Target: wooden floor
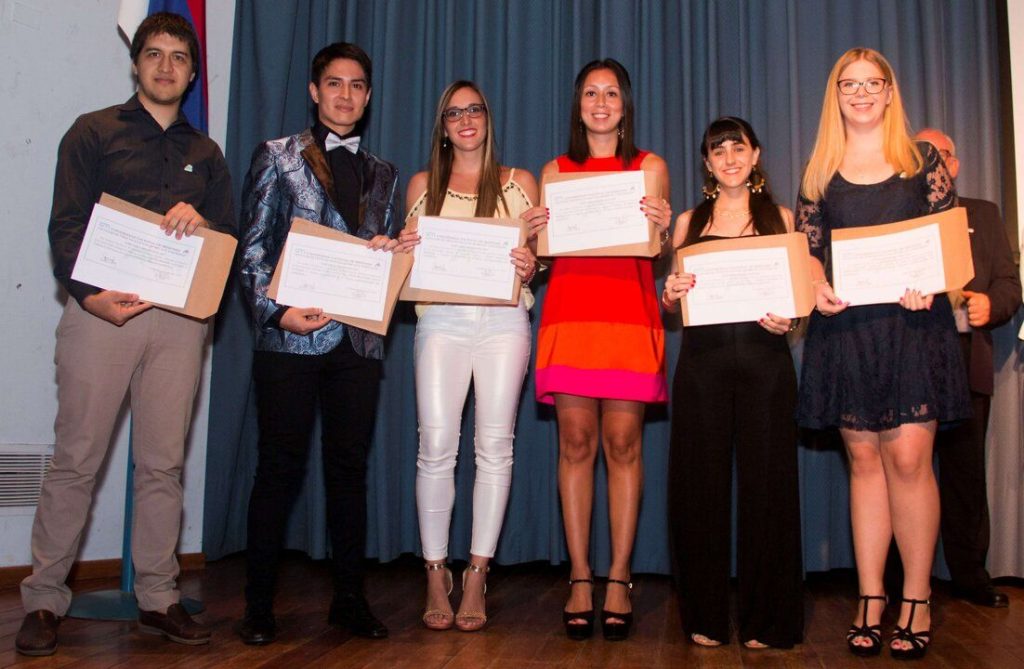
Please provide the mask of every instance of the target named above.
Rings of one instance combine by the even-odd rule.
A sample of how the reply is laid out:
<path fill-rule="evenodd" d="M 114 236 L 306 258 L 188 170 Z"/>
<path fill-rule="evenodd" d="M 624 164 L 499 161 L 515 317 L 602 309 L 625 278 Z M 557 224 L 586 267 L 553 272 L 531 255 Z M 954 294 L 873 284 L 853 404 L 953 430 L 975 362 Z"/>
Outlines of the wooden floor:
<path fill-rule="evenodd" d="M 860 667 L 907 666 L 884 657 L 861 660 L 847 653 L 843 636 L 851 618 L 855 587 L 850 572 L 810 576 L 806 593 L 807 621 L 805 642 L 792 651 L 749 651 L 735 643 L 716 649 L 699 648 L 687 642 L 681 633 L 671 581 L 665 577 L 637 576 L 633 599 L 638 618 L 632 637 L 624 643 L 609 643 L 597 636 L 586 643 L 566 640 L 560 628 L 560 609 L 567 591 L 565 570 L 540 564 L 494 569 L 489 579 L 488 607 L 491 620 L 481 633 L 431 632 L 420 625 L 423 574 L 418 562 L 408 559 L 371 567 L 366 588 L 374 610 L 390 628 L 390 639 L 370 642 L 326 625 L 326 611 L 331 595 L 325 566 L 294 555 L 286 559 L 278 602 L 279 641 L 260 649 L 243 645 L 232 630 L 242 612 L 243 561 L 237 556 L 209 564 L 206 569 L 182 577 L 182 592 L 207 603 L 201 619 L 213 627 L 213 642 L 208 646 L 186 647 L 136 632 L 135 624 L 66 620 L 61 624 L 59 652 L 48 658 L 24 658 L 13 652 L 14 638 L 23 615 L 17 589 L 0 590 L 0 667 L 130 668 L 141 667 L 221 668 L 292 667 L 538 668 L 599 667 Z M 951 599 L 944 584 L 935 584 L 936 638 L 926 659 L 913 667 L 1000 668 L 1024 667 L 1024 588 L 1002 586 L 1012 599 L 1010 609 L 990 610 Z M 116 587 L 116 581 L 94 581 L 79 585 L 79 591 Z M 892 624 L 891 615 L 884 621 L 888 630 Z"/>

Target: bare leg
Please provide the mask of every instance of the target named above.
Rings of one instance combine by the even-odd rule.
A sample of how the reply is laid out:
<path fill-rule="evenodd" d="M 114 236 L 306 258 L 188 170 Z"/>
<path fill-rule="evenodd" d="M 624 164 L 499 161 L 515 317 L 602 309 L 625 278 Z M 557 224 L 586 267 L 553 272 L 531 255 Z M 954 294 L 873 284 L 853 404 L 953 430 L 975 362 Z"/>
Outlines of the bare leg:
<path fill-rule="evenodd" d="M 930 578 L 940 519 L 938 490 L 932 463 L 932 454 L 936 423 L 932 421 L 927 423 L 905 424 L 896 429 L 881 433 L 881 455 L 886 476 L 892 525 L 904 570 L 903 598 L 926 600 L 930 597 Z M 930 630 L 931 616 L 930 607 L 918 605 L 915 612 L 912 631 Z M 898 625 L 904 628 L 908 622 L 911 604 L 902 604 Z M 908 641 L 897 641 L 892 644 L 894 648 L 910 649 L 911 645 Z"/>
<path fill-rule="evenodd" d="M 609 570 L 610 578 L 629 582 L 631 573 L 630 562 L 636 531 L 639 507 L 643 483 L 643 467 L 641 446 L 644 405 L 638 402 L 615 400 L 601 400 L 603 446 L 608 472 L 608 499 L 611 536 L 611 564 Z M 607 589 L 604 608 L 608 611 L 627 613 L 632 610 L 627 588 L 616 585 Z M 622 622 L 616 618 L 611 618 L 610 622 Z"/>
<path fill-rule="evenodd" d="M 848 455 L 850 470 L 850 510 L 860 595 L 884 595 L 883 577 L 885 560 L 892 537 L 888 491 L 881 453 L 879 433 L 842 429 L 841 433 Z M 869 600 L 868 605 L 867 625 L 874 625 L 880 622 L 885 603 L 880 600 Z M 853 638 L 854 645 L 869 647 L 873 643 L 866 635 Z M 858 626 L 864 621 L 863 613 L 860 607 L 866 604 L 862 601 L 858 608 L 854 624 Z"/>
<path fill-rule="evenodd" d="M 597 450 L 598 414 L 598 400 L 590 398 L 561 394 L 555 394 L 555 402 L 559 431 L 559 465 L 558 476 L 564 526 L 571 565 L 571 579 L 591 579 L 591 569 L 589 563 L 589 537 L 593 499 L 594 466 Z M 565 611 L 588 611 L 593 608 L 592 589 L 581 584 L 570 589 L 570 595 Z M 583 619 L 575 619 L 573 624 L 584 623 Z"/>

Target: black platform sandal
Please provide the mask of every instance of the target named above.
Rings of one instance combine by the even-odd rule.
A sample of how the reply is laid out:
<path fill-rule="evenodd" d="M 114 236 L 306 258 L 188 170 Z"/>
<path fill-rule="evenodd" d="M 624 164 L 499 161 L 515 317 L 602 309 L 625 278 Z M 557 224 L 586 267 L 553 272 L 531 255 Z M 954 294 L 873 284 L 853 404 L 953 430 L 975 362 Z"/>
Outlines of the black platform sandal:
<path fill-rule="evenodd" d="M 621 641 L 627 638 L 633 622 L 633 613 L 619 613 L 602 609 L 601 615 L 603 636 L 607 641 Z M 631 592 L 633 585 L 631 582 L 608 578 L 606 583 L 620 585 L 625 587 Z M 609 622 L 612 618 L 619 619 L 619 622 Z"/>
<path fill-rule="evenodd" d="M 569 639 L 580 641 L 589 639 L 593 635 L 594 619 L 595 618 L 593 606 L 589 610 L 569 612 L 563 609 L 563 622 L 566 634 Z M 585 583 L 590 585 L 593 589 L 594 581 L 592 577 L 583 579 L 569 579 L 570 588 L 577 584 Z M 585 622 L 577 622 L 581 620 Z"/>
<path fill-rule="evenodd" d="M 894 659 L 903 660 L 914 660 L 923 658 L 931 641 L 930 630 L 918 632 L 912 631 L 914 615 L 918 604 L 930 606 L 930 599 L 921 600 L 904 598 L 900 601 L 912 604 L 906 627 L 895 626 L 890 642 L 890 654 Z M 905 649 L 892 647 L 892 642 L 903 641 L 910 643 L 911 647 Z"/>
<path fill-rule="evenodd" d="M 882 647 L 881 624 L 868 625 L 867 621 L 869 604 L 871 600 L 881 600 L 887 603 L 887 597 L 883 595 L 863 595 L 858 598 L 863 602 L 862 621 L 861 626 L 853 625 L 848 629 L 847 640 L 848 648 L 852 654 L 861 657 L 870 657 L 879 655 Z M 859 637 L 869 639 L 871 644 L 866 646 L 855 644 L 854 639 Z"/>

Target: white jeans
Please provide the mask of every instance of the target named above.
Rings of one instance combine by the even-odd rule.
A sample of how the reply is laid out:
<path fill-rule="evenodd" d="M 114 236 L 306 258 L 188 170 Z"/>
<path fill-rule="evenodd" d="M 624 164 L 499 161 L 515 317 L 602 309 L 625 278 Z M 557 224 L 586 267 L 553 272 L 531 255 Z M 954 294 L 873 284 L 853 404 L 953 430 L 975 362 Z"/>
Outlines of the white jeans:
<path fill-rule="evenodd" d="M 475 389 L 475 475 L 471 553 L 483 557 L 493 557 L 503 521 L 511 480 L 514 428 L 521 389 L 529 361 L 531 338 L 528 313 L 523 305 L 516 307 L 449 305 L 433 305 L 418 320 L 415 338 L 415 377 L 420 441 L 417 462 L 416 496 L 423 557 L 429 561 L 447 558 L 449 527 L 455 494 L 454 477 L 463 411 L 471 379 Z"/>

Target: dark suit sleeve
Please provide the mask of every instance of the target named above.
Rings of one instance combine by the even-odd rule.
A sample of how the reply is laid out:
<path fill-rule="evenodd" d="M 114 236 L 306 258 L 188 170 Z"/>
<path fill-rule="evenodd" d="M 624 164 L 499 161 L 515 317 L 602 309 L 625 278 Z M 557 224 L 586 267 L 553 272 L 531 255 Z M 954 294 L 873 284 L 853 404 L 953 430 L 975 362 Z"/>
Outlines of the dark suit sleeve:
<path fill-rule="evenodd" d="M 991 314 L 986 329 L 994 329 L 1008 322 L 1022 304 L 1022 290 L 1018 269 L 1013 260 L 1012 252 L 998 208 L 994 203 L 984 201 L 979 204 L 976 217 L 971 224 L 977 227 L 984 225 L 985 244 L 990 268 L 990 280 L 988 286 L 976 289 L 988 295 L 991 303 Z"/>

